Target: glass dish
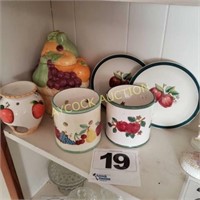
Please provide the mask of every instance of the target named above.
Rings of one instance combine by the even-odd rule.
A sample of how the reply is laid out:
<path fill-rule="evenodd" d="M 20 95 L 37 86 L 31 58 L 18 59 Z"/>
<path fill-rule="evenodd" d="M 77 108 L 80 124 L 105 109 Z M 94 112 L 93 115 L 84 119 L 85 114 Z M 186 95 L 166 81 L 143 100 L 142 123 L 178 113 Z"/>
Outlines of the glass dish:
<path fill-rule="evenodd" d="M 86 179 L 78 174 L 60 165 L 52 161 L 50 161 L 48 167 L 48 172 L 50 180 L 55 184 L 56 184 L 60 192 L 65 195 L 68 195 L 70 191 L 71 191 L 79 187 L 83 186 L 84 182 Z"/>
<path fill-rule="evenodd" d="M 67 198 L 67 200 L 97 200 L 97 195 L 95 191 L 87 187 L 79 187 L 70 192 Z"/>

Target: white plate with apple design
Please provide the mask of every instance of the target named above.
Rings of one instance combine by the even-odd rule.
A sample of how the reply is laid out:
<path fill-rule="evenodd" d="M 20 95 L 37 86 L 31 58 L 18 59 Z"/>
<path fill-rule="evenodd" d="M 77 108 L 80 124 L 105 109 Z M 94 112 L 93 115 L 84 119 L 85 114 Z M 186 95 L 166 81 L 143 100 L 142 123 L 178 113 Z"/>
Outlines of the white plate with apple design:
<path fill-rule="evenodd" d="M 131 84 L 144 84 L 147 88 L 151 90 L 154 95 L 156 100 L 154 108 L 154 112 L 152 121 L 152 125 L 156 127 L 165 128 L 174 128 L 179 127 L 185 125 L 191 121 L 198 114 L 199 110 L 199 86 L 198 82 L 192 73 L 184 67 L 177 63 L 171 62 L 156 62 L 146 66 L 138 71 L 131 79 Z"/>
<path fill-rule="evenodd" d="M 105 107 L 105 100 L 106 94 L 110 88 L 125 83 L 125 81 L 129 81 L 128 79 L 129 77 L 126 75 L 130 75 L 130 79 L 138 70 L 145 66 L 145 65 L 142 61 L 137 58 L 130 55 L 124 54 L 115 54 L 106 57 L 101 60 L 95 67 L 92 73 L 91 78 L 90 84 L 91 88 L 95 90 L 101 97 L 102 103 Z"/>

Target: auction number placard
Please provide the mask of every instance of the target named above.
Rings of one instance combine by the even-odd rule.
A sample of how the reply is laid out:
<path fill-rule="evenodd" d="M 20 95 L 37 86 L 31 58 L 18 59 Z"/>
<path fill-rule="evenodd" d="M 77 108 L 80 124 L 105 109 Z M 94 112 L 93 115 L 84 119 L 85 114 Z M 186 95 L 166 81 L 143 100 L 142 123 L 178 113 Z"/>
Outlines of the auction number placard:
<path fill-rule="evenodd" d="M 89 177 L 88 181 L 93 182 L 98 182 L 108 184 L 123 185 L 140 186 L 140 175 L 139 171 L 138 152 L 133 150 L 126 150 L 106 149 L 95 149 L 93 152 L 93 156 L 91 166 Z"/>

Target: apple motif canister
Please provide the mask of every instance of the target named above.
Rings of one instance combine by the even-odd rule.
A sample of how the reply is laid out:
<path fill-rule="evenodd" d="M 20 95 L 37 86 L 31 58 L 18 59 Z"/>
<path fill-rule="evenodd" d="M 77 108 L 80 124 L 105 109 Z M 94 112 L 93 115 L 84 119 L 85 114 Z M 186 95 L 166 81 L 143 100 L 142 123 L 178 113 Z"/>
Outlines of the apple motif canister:
<path fill-rule="evenodd" d="M 106 134 L 109 140 L 118 145 L 126 147 L 136 147 L 142 145 L 148 141 L 150 137 L 150 130 L 152 118 L 154 102 L 154 95 L 147 89 L 143 87 L 135 85 L 121 85 L 110 89 L 107 94 L 106 115 Z"/>

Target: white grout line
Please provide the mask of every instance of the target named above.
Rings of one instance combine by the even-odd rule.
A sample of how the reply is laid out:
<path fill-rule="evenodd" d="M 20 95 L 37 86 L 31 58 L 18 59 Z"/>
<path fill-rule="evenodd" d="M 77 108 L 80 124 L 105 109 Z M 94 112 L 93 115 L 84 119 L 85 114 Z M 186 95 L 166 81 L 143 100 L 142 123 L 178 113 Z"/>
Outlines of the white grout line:
<path fill-rule="evenodd" d="M 78 46 L 77 43 L 77 31 L 76 20 L 77 22 L 76 15 L 76 4 L 75 0 L 73 1 L 73 5 L 74 13 L 73 11 L 74 16 L 73 14 L 74 22 L 74 42 L 76 46 Z"/>
<path fill-rule="evenodd" d="M 125 51 L 127 54 L 128 50 L 128 45 L 129 35 L 130 21 L 130 7 L 131 5 L 130 4 L 132 3 L 128 2 L 128 6 L 127 19 L 127 31 L 126 36 L 125 47 Z"/>
<path fill-rule="evenodd" d="M 52 28 L 54 32 L 55 30 L 54 18 L 53 11 L 53 7 L 52 0 L 49 1 L 50 5 L 51 16 L 52 22 Z"/>
<path fill-rule="evenodd" d="M 198 38 L 197 40 L 198 44 L 198 48 L 197 46 L 198 50 L 198 56 L 197 60 L 198 74 L 198 80 L 200 84 L 200 7 L 198 7 L 198 21 L 197 19 L 198 27 Z"/>
<path fill-rule="evenodd" d="M 168 22 L 170 9 L 170 7 L 168 4 L 166 14 L 166 18 L 163 32 L 163 36 L 161 44 L 160 57 L 161 61 L 163 57 L 164 46 L 165 44 L 166 35 Z"/>

